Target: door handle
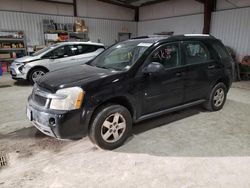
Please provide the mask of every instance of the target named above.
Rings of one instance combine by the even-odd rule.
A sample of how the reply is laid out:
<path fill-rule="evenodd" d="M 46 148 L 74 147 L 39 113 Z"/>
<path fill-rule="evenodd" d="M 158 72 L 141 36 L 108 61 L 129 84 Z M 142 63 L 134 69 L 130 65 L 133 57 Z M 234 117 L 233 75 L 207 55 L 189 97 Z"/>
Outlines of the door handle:
<path fill-rule="evenodd" d="M 208 69 L 214 69 L 215 67 L 215 65 L 210 65 L 209 64 Z"/>
<path fill-rule="evenodd" d="M 178 77 L 182 76 L 182 73 L 181 72 L 177 72 L 176 75 Z"/>

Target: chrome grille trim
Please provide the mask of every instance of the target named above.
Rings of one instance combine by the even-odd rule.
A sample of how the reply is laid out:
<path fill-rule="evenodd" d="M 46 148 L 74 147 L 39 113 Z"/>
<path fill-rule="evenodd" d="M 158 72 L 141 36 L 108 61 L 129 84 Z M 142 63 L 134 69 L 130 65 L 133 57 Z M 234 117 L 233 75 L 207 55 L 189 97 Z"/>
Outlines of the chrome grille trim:
<path fill-rule="evenodd" d="M 33 89 L 34 93 L 35 94 L 48 99 L 63 99 L 67 98 L 67 95 L 61 95 L 49 93 L 38 88 L 39 87 L 35 84 Z"/>

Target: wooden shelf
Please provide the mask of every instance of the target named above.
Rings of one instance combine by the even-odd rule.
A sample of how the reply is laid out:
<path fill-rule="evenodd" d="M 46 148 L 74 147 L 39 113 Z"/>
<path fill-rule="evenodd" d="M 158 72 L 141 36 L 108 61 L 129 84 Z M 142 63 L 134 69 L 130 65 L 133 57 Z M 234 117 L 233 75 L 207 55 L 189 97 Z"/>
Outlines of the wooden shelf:
<path fill-rule="evenodd" d="M 23 48 L 0 48 L 0 51 L 24 51 L 27 49 Z"/>
<path fill-rule="evenodd" d="M 0 60 L 7 61 L 13 61 L 17 58 L 1 58 Z"/>
<path fill-rule="evenodd" d="M 66 34 L 69 32 L 67 31 L 60 30 L 57 30 L 53 31 L 47 31 L 43 33 L 46 34 L 60 34 L 61 33 Z"/>
<path fill-rule="evenodd" d="M 24 39 L 16 38 L 0 38 L 0 41 L 24 41 Z"/>

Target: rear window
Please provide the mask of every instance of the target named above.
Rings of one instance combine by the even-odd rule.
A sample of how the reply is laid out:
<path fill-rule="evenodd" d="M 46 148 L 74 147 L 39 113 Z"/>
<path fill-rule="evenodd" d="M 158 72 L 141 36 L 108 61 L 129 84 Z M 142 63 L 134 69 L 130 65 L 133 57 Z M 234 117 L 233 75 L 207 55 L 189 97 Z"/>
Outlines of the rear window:
<path fill-rule="evenodd" d="M 221 44 L 218 42 L 212 44 L 213 48 L 214 48 L 221 59 L 230 58 L 231 58 L 230 54 L 229 53 L 225 47 Z"/>
<path fill-rule="evenodd" d="M 80 45 L 75 45 L 76 51 L 77 49 L 77 53 L 76 55 L 88 53 L 95 52 L 97 49 L 102 48 L 104 49 L 104 47 L 92 45 L 86 45 L 78 44 Z"/>

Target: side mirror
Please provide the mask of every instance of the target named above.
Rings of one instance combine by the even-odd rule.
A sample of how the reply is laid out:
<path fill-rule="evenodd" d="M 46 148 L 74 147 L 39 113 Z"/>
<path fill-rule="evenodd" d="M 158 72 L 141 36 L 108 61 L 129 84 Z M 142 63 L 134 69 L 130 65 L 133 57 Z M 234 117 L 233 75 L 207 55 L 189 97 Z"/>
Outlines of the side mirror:
<path fill-rule="evenodd" d="M 142 72 L 145 74 L 160 73 L 164 71 L 165 69 L 163 65 L 158 62 L 153 62 L 151 63 L 147 66 L 144 68 Z"/>

